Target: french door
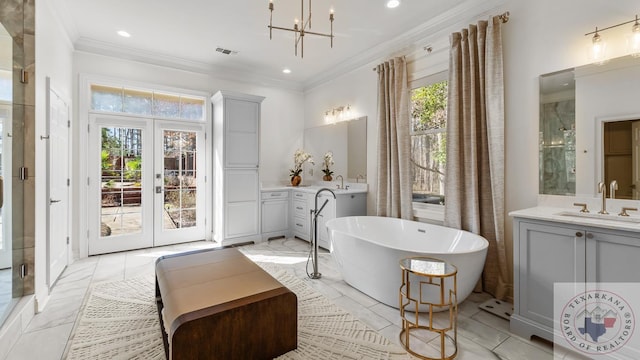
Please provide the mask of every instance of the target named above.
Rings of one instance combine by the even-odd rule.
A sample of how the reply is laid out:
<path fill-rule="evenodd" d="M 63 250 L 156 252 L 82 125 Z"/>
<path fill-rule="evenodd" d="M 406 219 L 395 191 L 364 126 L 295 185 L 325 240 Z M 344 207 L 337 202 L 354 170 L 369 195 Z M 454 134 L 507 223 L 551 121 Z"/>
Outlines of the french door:
<path fill-rule="evenodd" d="M 205 239 L 205 211 L 204 180 L 205 176 L 204 147 L 204 125 L 181 122 L 108 115 L 91 115 L 90 154 L 90 195 L 91 211 L 89 225 L 89 255 L 157 246 Z"/>

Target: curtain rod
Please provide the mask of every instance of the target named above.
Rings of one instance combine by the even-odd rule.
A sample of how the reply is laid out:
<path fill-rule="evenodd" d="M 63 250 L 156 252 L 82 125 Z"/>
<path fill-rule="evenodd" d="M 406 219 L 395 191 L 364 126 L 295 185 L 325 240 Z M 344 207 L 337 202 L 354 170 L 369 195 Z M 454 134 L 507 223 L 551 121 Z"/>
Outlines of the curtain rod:
<path fill-rule="evenodd" d="M 508 11 L 507 11 L 499 15 L 498 16 L 502 23 L 507 23 L 509 20 L 510 12 Z M 428 53 L 431 53 L 433 49 L 432 48 L 431 46 L 427 46 L 423 48 L 425 49 L 424 50 L 428 51 Z M 377 71 L 377 67 L 375 67 L 371 70 L 376 71 Z"/>

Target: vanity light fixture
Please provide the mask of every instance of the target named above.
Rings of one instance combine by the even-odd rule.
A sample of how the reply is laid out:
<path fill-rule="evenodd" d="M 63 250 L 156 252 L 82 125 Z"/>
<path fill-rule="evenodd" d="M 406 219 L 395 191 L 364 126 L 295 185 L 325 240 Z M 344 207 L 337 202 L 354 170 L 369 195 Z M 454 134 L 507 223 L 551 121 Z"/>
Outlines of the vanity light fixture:
<path fill-rule="evenodd" d="M 301 48 L 301 58 L 304 58 L 304 36 L 308 34 L 330 38 L 330 47 L 333 48 L 333 37 L 334 39 L 333 31 L 334 11 L 332 7 L 329 12 L 330 29 L 330 34 L 314 32 L 309 31 L 311 28 L 311 20 L 312 16 L 311 7 L 311 0 L 308 0 L 308 14 L 305 20 L 304 7 L 304 0 L 301 0 L 301 13 L 300 20 L 296 18 L 292 28 L 279 27 L 272 24 L 272 20 L 274 8 L 274 0 L 269 0 L 268 8 L 270 12 L 270 21 L 268 26 L 269 30 L 270 40 L 272 39 L 272 29 L 294 32 L 294 53 L 296 57 L 298 53 L 298 44 Z"/>
<path fill-rule="evenodd" d="M 629 40 L 629 48 L 630 52 L 633 57 L 640 57 L 640 24 L 638 21 L 638 15 L 636 15 L 634 24 L 632 27 L 632 32 L 631 36 Z"/>
<path fill-rule="evenodd" d="M 334 124 L 338 122 L 352 120 L 352 114 L 351 110 L 350 105 L 346 106 L 339 106 L 330 110 L 327 110 L 324 115 L 324 119 L 325 123 L 330 124 Z"/>
<path fill-rule="evenodd" d="M 606 61 L 606 45 L 600 33 L 604 31 L 624 25 L 632 23 L 631 32 L 628 39 L 628 52 L 635 57 L 640 57 L 640 24 L 637 14 L 634 19 L 629 21 L 624 22 L 601 29 L 595 28 L 595 31 L 587 33 L 584 36 L 592 35 L 593 33 L 592 43 L 589 50 L 589 58 L 594 62 L 601 64 Z"/>

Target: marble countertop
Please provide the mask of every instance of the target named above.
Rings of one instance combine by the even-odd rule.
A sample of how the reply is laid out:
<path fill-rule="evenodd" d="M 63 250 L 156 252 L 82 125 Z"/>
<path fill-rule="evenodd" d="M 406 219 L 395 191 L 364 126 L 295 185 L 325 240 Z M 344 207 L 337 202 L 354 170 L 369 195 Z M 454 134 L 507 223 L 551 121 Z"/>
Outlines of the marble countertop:
<path fill-rule="evenodd" d="M 539 206 L 510 212 L 509 215 L 513 217 L 550 221 L 585 226 L 590 226 L 618 230 L 640 232 L 640 216 L 631 214 L 628 218 L 619 216 L 615 213 L 611 213 L 607 215 L 603 215 L 593 211 L 589 213 L 580 213 L 577 208 L 552 207 L 548 206 Z"/>
<path fill-rule="evenodd" d="M 336 195 L 344 194 L 368 193 L 368 188 L 367 184 L 361 183 L 345 183 L 344 186 L 350 189 L 336 189 L 336 183 L 330 183 L 326 185 L 305 185 L 297 186 L 272 184 L 268 185 L 263 185 L 261 189 L 262 192 L 271 191 L 281 191 L 294 190 L 301 191 L 314 194 L 319 190 L 323 188 L 327 188 L 332 190 Z"/>

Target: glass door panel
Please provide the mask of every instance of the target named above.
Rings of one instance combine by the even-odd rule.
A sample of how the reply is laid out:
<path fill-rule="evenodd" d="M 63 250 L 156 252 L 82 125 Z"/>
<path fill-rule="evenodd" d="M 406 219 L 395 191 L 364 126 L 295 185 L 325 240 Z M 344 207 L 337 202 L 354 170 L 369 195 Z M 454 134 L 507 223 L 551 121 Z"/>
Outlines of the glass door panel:
<path fill-rule="evenodd" d="M 156 191 L 156 222 L 155 245 L 162 245 L 170 243 L 199 240 L 204 239 L 204 153 L 204 130 L 199 126 L 189 126 L 175 122 L 163 121 L 157 123 L 156 138 L 161 145 L 156 156 L 156 187 L 161 192 Z"/>
<path fill-rule="evenodd" d="M 94 173 L 98 179 L 92 187 L 99 206 L 98 213 L 93 224 L 95 235 L 90 237 L 90 254 L 118 251 L 152 246 L 153 199 L 151 190 L 152 158 L 152 147 L 153 139 L 147 135 L 146 121 L 137 119 L 112 116 L 100 116 L 95 119 L 97 131 L 93 134 L 95 159 Z"/>

